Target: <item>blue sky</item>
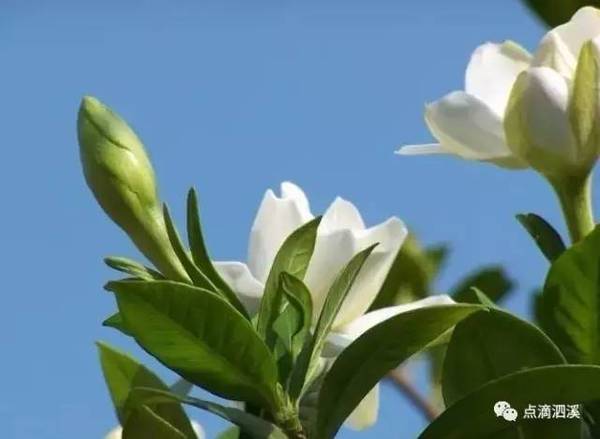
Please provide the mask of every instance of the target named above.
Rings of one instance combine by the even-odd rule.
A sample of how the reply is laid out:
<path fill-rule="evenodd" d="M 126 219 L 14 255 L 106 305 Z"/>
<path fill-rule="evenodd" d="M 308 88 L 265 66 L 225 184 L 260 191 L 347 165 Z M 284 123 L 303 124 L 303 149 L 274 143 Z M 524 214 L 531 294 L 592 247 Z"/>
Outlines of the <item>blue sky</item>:
<path fill-rule="evenodd" d="M 80 169 L 75 132 L 76 111 L 82 94 L 93 94 L 120 112 L 138 131 L 149 149 L 160 181 L 162 195 L 181 220 L 186 189 L 194 184 L 200 193 L 206 234 L 213 255 L 220 259 L 244 259 L 248 232 L 263 191 L 289 179 L 301 185 L 310 197 L 315 212 L 322 211 L 337 194 L 354 201 L 370 225 L 395 214 L 412 226 L 426 243 L 447 242 L 453 247 L 452 258 L 437 288 L 442 291 L 465 273 L 483 263 L 505 263 L 520 286 L 508 306 L 524 314 L 530 290 L 543 280 L 546 264 L 514 219 L 516 212 L 539 212 L 564 231 L 553 196 L 541 178 L 529 172 L 510 172 L 449 158 L 401 158 L 392 154 L 399 144 L 431 140 L 422 119 L 423 104 L 462 86 L 465 65 L 473 49 L 481 42 L 514 39 L 532 49 L 544 30 L 516 0 L 336 1 L 191 1 L 34 1 L 4 0 L 0 9 L 0 113 L 3 158 L 0 162 L 2 269 L 0 340 L 2 346 L 0 416 L 4 439 L 32 439 L 99 438 L 116 423 L 97 361 L 94 341 L 101 339 L 133 352 L 151 366 L 162 369 L 125 338 L 99 325 L 114 308 L 113 299 L 100 288 L 113 275 L 100 261 L 106 255 L 138 256 L 123 234 L 102 214 L 85 186 Z M 392 389 L 385 388 L 379 425 L 363 435 L 343 431 L 340 438 L 413 438 L 424 423 Z M 202 413 L 194 412 L 212 437 L 223 424 Z"/>

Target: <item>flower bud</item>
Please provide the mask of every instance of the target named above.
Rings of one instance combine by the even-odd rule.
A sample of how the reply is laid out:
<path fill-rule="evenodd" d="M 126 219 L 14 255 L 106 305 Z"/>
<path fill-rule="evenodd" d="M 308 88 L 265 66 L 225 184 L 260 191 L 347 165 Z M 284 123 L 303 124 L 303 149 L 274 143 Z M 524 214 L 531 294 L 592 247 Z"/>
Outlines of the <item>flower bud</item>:
<path fill-rule="evenodd" d="M 94 97 L 84 97 L 79 110 L 78 119 L 78 137 L 80 148 L 80 155 L 85 178 L 97 201 L 109 217 L 126 232 L 141 252 L 166 276 L 175 280 L 188 280 L 187 275 L 173 251 L 167 235 L 153 169 L 141 141 L 125 121 Z"/>
<path fill-rule="evenodd" d="M 583 45 L 575 68 L 571 77 L 548 67 L 534 67 L 526 70 L 519 75 L 513 87 L 505 115 L 504 125 L 507 142 L 513 153 L 553 181 L 573 177 L 584 177 L 588 175 L 597 160 L 600 150 L 600 97 L 599 52 L 597 43 L 590 41 Z"/>
<path fill-rule="evenodd" d="M 577 154 L 581 163 L 591 168 L 595 163 L 600 153 L 600 52 L 599 47 L 600 39 L 595 39 L 584 44 L 580 53 L 572 88 L 572 95 L 569 107 L 569 115 L 578 150 Z"/>
<path fill-rule="evenodd" d="M 504 125 L 507 142 L 513 153 L 543 174 L 549 177 L 554 177 L 578 172 L 581 165 L 576 140 L 572 130 L 568 115 L 569 86 L 565 78 L 549 67 L 535 67 L 526 70 L 519 75 L 512 89 L 505 116 Z"/>

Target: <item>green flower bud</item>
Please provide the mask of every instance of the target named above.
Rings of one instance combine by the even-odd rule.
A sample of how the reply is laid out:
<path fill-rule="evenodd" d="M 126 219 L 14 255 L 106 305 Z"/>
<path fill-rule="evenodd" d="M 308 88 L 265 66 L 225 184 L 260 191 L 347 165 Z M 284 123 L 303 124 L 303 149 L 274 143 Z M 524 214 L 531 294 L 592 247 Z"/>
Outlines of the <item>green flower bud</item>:
<path fill-rule="evenodd" d="M 109 217 L 126 232 L 141 252 L 167 277 L 176 280 L 189 280 L 184 270 L 173 251 L 167 235 L 153 169 L 142 143 L 125 121 L 94 97 L 84 97 L 78 113 L 78 137 L 80 148 L 80 155 L 85 178 L 97 201 Z"/>
<path fill-rule="evenodd" d="M 578 174 L 583 165 L 571 127 L 567 111 L 569 94 L 569 87 L 565 78 L 555 71 L 547 67 L 535 67 L 526 70 L 519 75 L 512 89 L 504 120 L 504 125 L 507 142 L 513 153 L 545 176 L 554 178 L 568 174 Z"/>
<path fill-rule="evenodd" d="M 584 44 L 580 52 L 572 88 L 572 95 L 569 105 L 569 116 L 576 140 L 580 162 L 591 169 L 600 154 L 600 54 L 597 40 L 592 40 Z"/>

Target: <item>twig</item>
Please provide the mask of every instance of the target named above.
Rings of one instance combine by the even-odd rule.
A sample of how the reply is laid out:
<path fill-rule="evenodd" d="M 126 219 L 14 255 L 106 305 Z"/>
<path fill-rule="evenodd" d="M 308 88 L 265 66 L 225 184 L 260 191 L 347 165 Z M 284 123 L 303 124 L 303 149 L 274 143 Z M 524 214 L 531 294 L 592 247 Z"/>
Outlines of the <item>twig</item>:
<path fill-rule="evenodd" d="M 405 395 L 416 408 L 425 416 L 427 420 L 432 421 L 439 415 L 439 411 L 422 395 L 419 392 L 402 369 L 397 369 L 389 372 L 388 377 L 398 389 L 401 393 Z"/>

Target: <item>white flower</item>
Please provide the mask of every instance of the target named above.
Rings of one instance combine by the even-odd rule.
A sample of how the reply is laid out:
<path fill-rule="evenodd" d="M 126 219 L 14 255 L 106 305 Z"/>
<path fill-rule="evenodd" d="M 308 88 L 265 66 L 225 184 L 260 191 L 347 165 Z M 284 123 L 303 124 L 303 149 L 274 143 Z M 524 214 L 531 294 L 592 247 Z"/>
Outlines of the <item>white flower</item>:
<path fill-rule="evenodd" d="M 414 154 L 449 153 L 466 159 L 486 161 L 508 168 L 521 168 L 532 167 L 547 175 L 590 166 L 590 161 L 595 161 L 597 153 L 588 149 L 597 147 L 588 143 L 589 139 L 578 135 L 578 127 L 572 125 L 569 119 L 596 118 L 597 109 L 585 106 L 585 114 L 577 113 L 575 118 L 569 115 L 580 52 L 585 43 L 600 36 L 600 11 L 590 6 L 579 9 L 570 21 L 548 32 L 542 40 L 534 57 L 516 43 L 508 41 L 501 44 L 486 43 L 475 50 L 466 70 L 465 91 L 455 91 L 426 107 L 425 119 L 438 144 L 412 145 L 401 148 L 398 153 L 407 155 Z M 598 77 L 593 81 L 587 81 L 583 95 L 594 95 L 595 101 L 598 93 Z"/>
<path fill-rule="evenodd" d="M 122 439 L 122 434 L 123 430 L 121 426 L 118 426 L 111 430 L 104 439 Z M 195 433 L 196 433 L 197 439 L 205 439 L 205 434 L 203 429 L 199 423 L 192 421 L 192 427 Z"/>
<path fill-rule="evenodd" d="M 337 198 L 325 212 L 318 228 L 314 252 L 308 267 L 304 280 L 312 295 L 315 317 L 319 314 L 329 288 L 337 274 L 354 255 L 374 243 L 379 243 L 361 270 L 334 323 L 327 347 L 330 354 L 337 355 L 351 342 L 372 326 L 399 313 L 421 306 L 454 303 L 446 296 L 435 297 L 407 305 L 392 307 L 365 314 L 378 293 L 396 255 L 407 234 L 404 224 L 398 219 L 393 217 L 378 225 L 366 228 L 361 216 L 353 204 L 341 198 Z M 258 309 L 265 282 L 276 254 L 283 242 L 293 231 L 313 218 L 306 195 L 298 186 L 285 181 L 281 186 L 281 197 L 276 196 L 272 190 L 268 190 L 264 196 L 251 230 L 247 264 L 240 262 L 215 262 L 216 268 L 238 294 L 251 313 L 255 313 Z M 376 386 L 348 419 L 348 425 L 358 429 L 366 428 L 376 422 L 378 403 L 378 390 Z"/>

